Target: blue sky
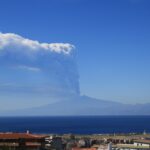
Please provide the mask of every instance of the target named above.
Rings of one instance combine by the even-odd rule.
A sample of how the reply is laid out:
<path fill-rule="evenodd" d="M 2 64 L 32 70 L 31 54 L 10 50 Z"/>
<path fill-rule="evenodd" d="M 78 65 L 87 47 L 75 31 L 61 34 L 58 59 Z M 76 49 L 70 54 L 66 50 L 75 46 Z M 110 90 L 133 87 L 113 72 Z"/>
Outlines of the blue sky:
<path fill-rule="evenodd" d="M 0 32 L 7 33 L 14 33 L 33 40 L 37 40 L 41 42 L 54 43 L 70 43 L 75 45 L 77 53 L 77 62 L 80 79 L 80 89 L 82 94 L 102 99 L 118 101 L 126 103 L 141 103 L 150 102 L 150 26 L 150 0 L 21 0 L 0 0 Z"/>

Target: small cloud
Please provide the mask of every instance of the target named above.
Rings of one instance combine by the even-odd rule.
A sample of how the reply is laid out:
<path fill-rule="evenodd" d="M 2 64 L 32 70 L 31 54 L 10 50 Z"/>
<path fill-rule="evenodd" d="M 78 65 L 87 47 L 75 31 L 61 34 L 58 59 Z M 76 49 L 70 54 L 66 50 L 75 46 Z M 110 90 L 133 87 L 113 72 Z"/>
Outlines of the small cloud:
<path fill-rule="evenodd" d="M 20 66 L 22 65 L 18 66 L 15 68 L 20 69 L 21 69 L 29 71 L 39 72 L 40 70 L 40 68 L 33 67 L 25 66 Z"/>

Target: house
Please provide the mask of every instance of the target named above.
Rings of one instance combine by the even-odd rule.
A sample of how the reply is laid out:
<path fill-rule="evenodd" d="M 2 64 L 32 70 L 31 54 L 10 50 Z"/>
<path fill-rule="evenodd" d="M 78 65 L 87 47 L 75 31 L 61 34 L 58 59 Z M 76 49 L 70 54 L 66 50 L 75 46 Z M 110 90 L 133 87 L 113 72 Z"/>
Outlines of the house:
<path fill-rule="evenodd" d="M 45 144 L 46 148 L 51 149 L 59 150 L 63 150 L 63 142 L 61 137 L 57 136 L 52 136 L 45 138 Z"/>
<path fill-rule="evenodd" d="M 98 150 L 95 148 L 81 148 L 76 147 L 72 148 L 72 150 Z"/>
<path fill-rule="evenodd" d="M 140 139 L 142 140 L 135 140 L 134 142 L 134 146 L 142 146 L 145 147 L 143 146 L 148 147 L 150 148 L 150 140 L 144 139 Z"/>
<path fill-rule="evenodd" d="M 103 145 L 105 144 L 95 145 L 92 146 L 92 147 L 97 149 L 98 150 L 112 150 L 112 143 L 107 144 Z"/>
<path fill-rule="evenodd" d="M 37 150 L 44 149 L 45 140 L 45 136 L 38 135 L 34 134 L 26 133 L 13 133 L 9 132 L 7 133 L 0 133 L 0 150 L 6 149 L 8 148 L 9 150 L 13 149 L 14 150 L 21 150 L 19 149 L 24 150 L 24 149 L 27 150 Z"/>

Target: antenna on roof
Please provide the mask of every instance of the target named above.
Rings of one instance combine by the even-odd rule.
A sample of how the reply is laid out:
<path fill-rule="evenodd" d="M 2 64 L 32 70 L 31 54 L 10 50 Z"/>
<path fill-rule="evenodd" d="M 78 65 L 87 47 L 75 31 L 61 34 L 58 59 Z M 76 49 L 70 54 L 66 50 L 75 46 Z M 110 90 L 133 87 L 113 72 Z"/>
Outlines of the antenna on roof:
<path fill-rule="evenodd" d="M 144 129 L 143 135 L 146 135 L 146 131 Z"/>
<path fill-rule="evenodd" d="M 28 135 L 30 133 L 28 129 L 26 132 Z"/>

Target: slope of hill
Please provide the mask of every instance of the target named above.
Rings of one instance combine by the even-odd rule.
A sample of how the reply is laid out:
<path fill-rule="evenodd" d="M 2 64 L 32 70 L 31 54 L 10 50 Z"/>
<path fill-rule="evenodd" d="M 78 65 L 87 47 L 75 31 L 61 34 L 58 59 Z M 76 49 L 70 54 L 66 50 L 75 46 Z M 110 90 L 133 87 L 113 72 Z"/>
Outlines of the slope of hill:
<path fill-rule="evenodd" d="M 101 100 L 96 99 L 85 96 L 75 96 L 77 97 L 73 97 L 70 99 L 61 101 L 51 104 L 39 107 L 26 109 L 21 110 L 17 110 L 9 112 L 5 112 L 1 113 L 1 115 L 14 116 L 66 116 L 85 115 L 150 115 L 150 104 L 138 104 L 132 105 L 119 103 L 117 102 Z"/>

